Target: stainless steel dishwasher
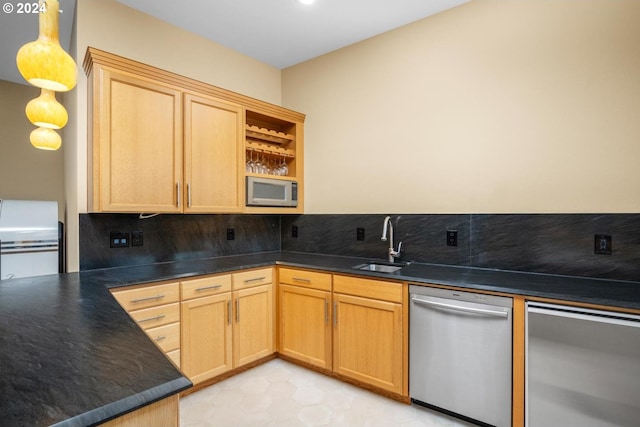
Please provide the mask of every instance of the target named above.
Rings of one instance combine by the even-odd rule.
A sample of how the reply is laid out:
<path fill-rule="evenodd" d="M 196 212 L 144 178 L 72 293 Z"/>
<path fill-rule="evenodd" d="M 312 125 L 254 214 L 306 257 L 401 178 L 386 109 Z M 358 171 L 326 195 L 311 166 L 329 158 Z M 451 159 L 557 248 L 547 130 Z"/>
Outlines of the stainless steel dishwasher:
<path fill-rule="evenodd" d="M 529 302 L 527 306 L 526 363 L 526 427 L 562 426 L 567 427 L 637 427 L 640 423 L 640 316 L 627 314 L 557 305 Z"/>
<path fill-rule="evenodd" d="M 512 367 L 512 309 L 513 303 L 511 298 L 410 285 L 410 378 L 409 389 L 412 402 L 450 414 L 484 426 L 511 427 Z"/>

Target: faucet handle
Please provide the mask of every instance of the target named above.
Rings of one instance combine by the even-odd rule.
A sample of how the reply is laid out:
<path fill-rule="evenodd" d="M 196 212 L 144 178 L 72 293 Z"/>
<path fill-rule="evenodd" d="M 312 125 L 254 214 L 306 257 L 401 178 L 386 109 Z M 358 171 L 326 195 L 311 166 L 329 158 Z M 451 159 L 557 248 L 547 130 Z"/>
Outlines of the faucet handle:
<path fill-rule="evenodd" d="M 395 258 L 400 256 L 400 253 L 402 249 L 402 242 L 399 242 L 397 251 L 395 250 L 391 247 L 389 249 L 389 255 Z"/>

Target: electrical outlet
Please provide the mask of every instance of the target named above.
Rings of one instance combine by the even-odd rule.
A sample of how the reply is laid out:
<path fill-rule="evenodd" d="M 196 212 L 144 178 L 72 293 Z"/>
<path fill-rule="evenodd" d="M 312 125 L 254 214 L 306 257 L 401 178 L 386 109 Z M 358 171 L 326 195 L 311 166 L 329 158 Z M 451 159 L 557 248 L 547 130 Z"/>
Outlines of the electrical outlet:
<path fill-rule="evenodd" d="M 227 240 L 235 240 L 235 229 L 233 228 L 227 228 L 226 235 Z"/>
<path fill-rule="evenodd" d="M 612 255 L 612 236 L 608 235 L 596 234 L 594 237 L 594 254 L 599 254 Z"/>
<path fill-rule="evenodd" d="M 130 245 L 129 233 L 115 232 L 110 232 L 110 248 L 120 248 L 129 247 Z"/>
<path fill-rule="evenodd" d="M 458 244 L 458 234 L 457 230 L 447 230 L 446 233 L 446 245 L 449 246 L 457 246 Z"/>
<path fill-rule="evenodd" d="M 141 231 L 132 231 L 131 234 L 131 246 L 143 246 L 143 232 Z"/>
<path fill-rule="evenodd" d="M 298 226 L 294 225 L 292 225 L 291 230 L 291 237 L 293 238 L 297 238 L 298 236 Z"/>
<path fill-rule="evenodd" d="M 365 239 L 365 228 L 359 227 L 357 227 L 356 239 L 359 241 L 364 241 Z"/>

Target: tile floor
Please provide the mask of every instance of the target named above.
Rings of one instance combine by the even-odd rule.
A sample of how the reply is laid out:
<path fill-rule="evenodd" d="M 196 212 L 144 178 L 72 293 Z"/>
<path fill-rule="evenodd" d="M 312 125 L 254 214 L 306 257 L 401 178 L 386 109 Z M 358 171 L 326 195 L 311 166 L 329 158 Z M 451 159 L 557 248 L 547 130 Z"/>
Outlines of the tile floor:
<path fill-rule="evenodd" d="M 180 402 L 181 427 L 299 427 L 312 426 L 353 427 L 466 427 L 470 424 L 424 408 L 400 403 L 278 359 L 269 362 L 185 397 Z"/>

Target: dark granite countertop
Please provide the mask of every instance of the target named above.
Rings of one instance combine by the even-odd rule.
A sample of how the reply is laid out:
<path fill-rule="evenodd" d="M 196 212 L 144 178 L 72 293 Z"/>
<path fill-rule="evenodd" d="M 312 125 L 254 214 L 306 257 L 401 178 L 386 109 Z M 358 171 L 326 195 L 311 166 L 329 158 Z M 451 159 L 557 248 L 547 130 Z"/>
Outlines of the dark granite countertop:
<path fill-rule="evenodd" d="M 277 264 L 424 284 L 450 285 L 465 288 L 556 299 L 574 302 L 604 305 L 615 308 L 640 310 L 640 283 L 620 281 L 412 263 L 394 273 L 364 272 L 352 267 L 369 259 L 290 252 L 268 252 L 262 253 L 118 268 L 0 281 L 0 426 L 90 426 L 123 414 L 188 388 L 191 384 L 155 346 L 130 318 L 109 293 L 109 288 L 210 274 Z"/>
<path fill-rule="evenodd" d="M 0 426 L 88 426 L 103 422 L 179 392 L 192 385 L 157 348 L 119 305 L 105 287 L 75 273 L 0 281 Z"/>

